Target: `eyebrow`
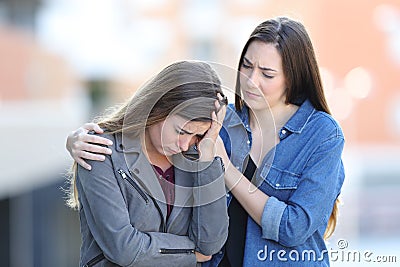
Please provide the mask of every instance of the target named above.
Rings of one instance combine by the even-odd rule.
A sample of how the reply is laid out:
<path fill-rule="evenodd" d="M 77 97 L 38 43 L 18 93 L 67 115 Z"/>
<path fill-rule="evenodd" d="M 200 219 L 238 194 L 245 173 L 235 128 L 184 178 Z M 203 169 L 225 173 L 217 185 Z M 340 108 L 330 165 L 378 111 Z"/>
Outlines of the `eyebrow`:
<path fill-rule="evenodd" d="M 178 126 L 177 125 L 177 129 L 180 131 L 184 132 L 185 134 L 192 135 L 193 133 L 186 130 Z M 201 138 L 204 137 L 207 131 L 205 133 L 201 134 L 197 134 L 197 136 Z"/>
<path fill-rule="evenodd" d="M 182 128 L 178 127 L 176 128 L 180 129 L 178 130 L 184 132 L 186 134 L 190 134 L 188 135 L 194 134 Z"/>
<path fill-rule="evenodd" d="M 259 66 L 258 68 L 264 71 L 271 71 L 276 72 L 278 71 L 270 68 L 264 67 Z M 243 58 L 246 63 L 252 65 L 254 64 L 248 59 L 244 56 Z"/>

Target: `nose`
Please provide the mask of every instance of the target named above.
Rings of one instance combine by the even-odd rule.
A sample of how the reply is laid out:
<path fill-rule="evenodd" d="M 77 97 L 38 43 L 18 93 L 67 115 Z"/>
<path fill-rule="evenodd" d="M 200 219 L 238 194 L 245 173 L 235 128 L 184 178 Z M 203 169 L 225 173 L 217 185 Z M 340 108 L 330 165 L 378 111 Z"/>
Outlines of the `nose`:
<path fill-rule="evenodd" d="M 192 146 L 197 141 L 197 137 L 196 136 L 184 135 L 185 136 L 180 136 L 179 141 L 179 147 L 181 151 L 187 151 L 191 145 Z"/>
<path fill-rule="evenodd" d="M 248 77 L 247 82 L 247 86 L 250 88 L 258 88 L 259 84 L 259 75 L 257 69 L 256 70 L 255 68 L 251 70 L 251 72 Z"/>

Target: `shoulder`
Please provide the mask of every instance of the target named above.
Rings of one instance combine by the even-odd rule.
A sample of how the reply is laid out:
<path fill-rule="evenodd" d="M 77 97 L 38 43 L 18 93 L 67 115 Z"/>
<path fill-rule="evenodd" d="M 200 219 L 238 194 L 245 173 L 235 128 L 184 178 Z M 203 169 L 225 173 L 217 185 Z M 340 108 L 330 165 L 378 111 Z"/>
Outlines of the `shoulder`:
<path fill-rule="evenodd" d="M 242 111 L 238 111 L 235 107 L 234 104 L 228 104 L 226 113 L 225 117 L 224 122 L 223 121 L 224 126 L 230 126 L 240 124 L 242 123 L 245 115 L 246 115 L 247 111 L 248 110 L 242 109 Z"/>
<path fill-rule="evenodd" d="M 90 176 L 95 175 L 95 174 L 104 172 L 106 169 L 110 169 L 112 165 L 111 163 L 111 159 L 110 155 L 105 155 L 105 160 L 103 161 L 91 160 L 86 160 L 87 163 L 92 166 L 92 169 L 89 171 L 78 165 L 78 168 L 77 168 L 79 176 Z M 106 133 L 99 134 L 92 131 L 91 130 L 88 134 L 101 137 L 106 138 L 112 141 L 113 145 L 108 146 L 106 145 L 95 143 L 89 143 L 91 144 L 104 147 L 107 147 L 112 150 L 112 154 L 113 154 L 117 153 L 116 148 L 116 134 L 110 133 L 104 132 Z"/>
<path fill-rule="evenodd" d="M 93 131 L 89 131 L 88 133 L 89 135 L 93 135 L 109 139 L 110 140 L 114 142 L 112 143 L 115 143 L 116 135 L 119 133 L 115 134 L 117 133 L 111 133 L 106 130 L 105 129 L 104 133 L 102 133 L 100 134 Z M 101 145 L 104 146 L 106 145 Z"/>
<path fill-rule="evenodd" d="M 308 138 L 316 138 L 325 139 L 333 137 L 339 137 L 343 138 L 343 132 L 338 122 L 329 114 L 325 112 L 317 110 L 314 106 L 309 100 L 305 100 L 299 107 L 299 108 L 286 125 L 287 128 L 293 132 L 297 133 L 301 133 L 301 136 L 305 136 Z"/>
<path fill-rule="evenodd" d="M 130 145 L 131 146 L 135 145 L 136 148 L 137 144 L 137 138 L 130 138 L 126 135 L 124 135 L 120 132 L 115 133 L 109 132 L 106 130 L 101 134 L 96 133 L 92 131 L 87 133 L 89 134 L 105 138 L 111 140 L 114 144 L 109 146 L 105 145 L 96 143 L 97 144 L 92 143 L 95 145 L 101 146 L 103 147 L 107 147 L 112 150 L 112 153 L 117 152 L 125 152 L 126 148 Z"/>
<path fill-rule="evenodd" d="M 237 116 L 235 106 L 234 108 L 234 104 L 231 103 L 227 105 L 226 115 L 225 116 L 225 120 L 228 121 L 233 117 L 231 116 Z"/>
<path fill-rule="evenodd" d="M 332 137 L 340 138 L 344 138 L 343 130 L 342 129 L 337 120 L 333 119 L 335 118 L 329 114 L 325 113 L 327 112 L 319 111 L 315 110 L 310 119 L 308 123 L 310 128 L 311 128 L 317 132 L 324 135 L 328 138 L 334 138 Z"/>

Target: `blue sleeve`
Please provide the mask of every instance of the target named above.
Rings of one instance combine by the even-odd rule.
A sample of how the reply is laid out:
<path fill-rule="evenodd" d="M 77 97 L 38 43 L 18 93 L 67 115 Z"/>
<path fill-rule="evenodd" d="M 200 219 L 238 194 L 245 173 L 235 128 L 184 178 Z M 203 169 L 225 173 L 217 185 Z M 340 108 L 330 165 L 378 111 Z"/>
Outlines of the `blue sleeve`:
<path fill-rule="evenodd" d="M 283 202 L 273 197 L 269 198 L 264 208 L 261 221 L 262 231 L 262 237 L 266 239 L 270 239 L 278 242 L 282 245 L 290 247 L 297 246 L 303 243 L 320 227 L 326 224 L 330 216 L 335 201 L 338 195 L 343 182 L 344 176 L 343 165 L 341 160 L 341 156 L 344 145 L 344 140 L 343 136 L 339 135 L 330 138 L 321 144 L 314 152 L 308 161 L 302 174 L 297 188 L 287 202 Z"/>
<path fill-rule="evenodd" d="M 229 158 L 231 157 L 231 143 L 228 132 L 227 131 L 225 128 L 226 127 L 222 127 L 219 134 L 224 143 L 225 149 Z"/>

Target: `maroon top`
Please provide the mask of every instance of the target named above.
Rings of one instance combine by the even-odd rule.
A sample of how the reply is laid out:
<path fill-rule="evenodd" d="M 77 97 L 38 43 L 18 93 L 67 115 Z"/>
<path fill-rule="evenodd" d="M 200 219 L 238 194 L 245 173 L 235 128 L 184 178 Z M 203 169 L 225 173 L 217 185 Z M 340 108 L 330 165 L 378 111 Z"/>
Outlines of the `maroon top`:
<path fill-rule="evenodd" d="M 172 166 L 168 168 L 164 173 L 162 169 L 157 166 L 153 165 L 154 168 L 158 174 L 158 180 L 160 184 L 164 194 L 166 200 L 167 208 L 167 221 L 172 210 L 175 199 L 175 184 L 174 171 L 174 167 Z"/>

